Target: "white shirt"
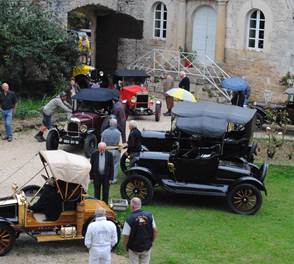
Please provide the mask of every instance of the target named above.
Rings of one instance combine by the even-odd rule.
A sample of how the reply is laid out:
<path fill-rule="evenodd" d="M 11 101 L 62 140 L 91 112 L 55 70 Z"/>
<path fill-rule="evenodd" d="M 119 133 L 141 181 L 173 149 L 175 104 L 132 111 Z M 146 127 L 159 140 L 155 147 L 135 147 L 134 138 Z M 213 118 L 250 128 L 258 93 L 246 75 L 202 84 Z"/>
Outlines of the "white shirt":
<path fill-rule="evenodd" d="M 89 224 L 86 234 L 85 239 L 85 246 L 89 249 L 94 247 L 101 248 L 109 248 L 109 253 L 111 249 L 117 242 L 117 230 L 115 225 L 113 222 L 106 220 L 106 217 L 97 217 L 95 222 Z"/>

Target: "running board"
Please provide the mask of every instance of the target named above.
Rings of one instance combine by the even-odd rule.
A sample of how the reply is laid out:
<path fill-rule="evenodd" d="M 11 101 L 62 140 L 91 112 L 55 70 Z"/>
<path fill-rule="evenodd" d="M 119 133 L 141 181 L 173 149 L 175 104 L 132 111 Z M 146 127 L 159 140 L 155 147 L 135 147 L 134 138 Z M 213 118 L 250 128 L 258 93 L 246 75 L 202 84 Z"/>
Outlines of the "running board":
<path fill-rule="evenodd" d="M 65 238 L 60 235 L 38 235 L 35 237 L 37 240 L 37 242 L 44 242 L 57 241 L 74 240 L 81 240 L 85 237 L 81 236 L 77 236 L 73 237 Z"/>
<path fill-rule="evenodd" d="M 175 181 L 166 179 L 161 180 L 163 184 L 163 188 L 170 192 L 176 193 L 179 194 L 190 194 L 199 195 L 214 196 L 218 196 L 225 197 L 227 193 L 228 189 L 228 185 L 222 185 L 210 184 L 212 185 L 202 184 L 188 183 Z"/>

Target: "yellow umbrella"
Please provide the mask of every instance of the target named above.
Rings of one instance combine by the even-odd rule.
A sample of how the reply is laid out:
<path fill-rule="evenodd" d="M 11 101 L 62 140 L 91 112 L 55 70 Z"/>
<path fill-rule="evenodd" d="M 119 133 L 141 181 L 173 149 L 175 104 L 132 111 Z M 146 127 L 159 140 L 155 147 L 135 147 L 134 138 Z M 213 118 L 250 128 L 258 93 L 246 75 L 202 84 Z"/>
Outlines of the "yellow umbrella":
<path fill-rule="evenodd" d="M 196 102 L 196 100 L 193 94 L 186 90 L 181 88 L 172 88 L 166 92 L 169 96 L 173 97 L 179 100 L 192 102 Z"/>
<path fill-rule="evenodd" d="M 93 67 L 88 65 L 82 64 L 84 65 L 81 65 L 74 67 L 73 72 L 73 76 L 75 77 L 79 75 L 86 75 L 90 73 L 90 72 L 96 68 Z"/>

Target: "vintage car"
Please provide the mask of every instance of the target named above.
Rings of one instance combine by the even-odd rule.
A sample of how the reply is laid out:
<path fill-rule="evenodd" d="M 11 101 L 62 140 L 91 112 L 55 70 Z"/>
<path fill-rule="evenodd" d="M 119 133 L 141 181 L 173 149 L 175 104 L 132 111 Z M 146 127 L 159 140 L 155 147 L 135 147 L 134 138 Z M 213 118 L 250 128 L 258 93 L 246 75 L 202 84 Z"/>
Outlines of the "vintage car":
<path fill-rule="evenodd" d="M 126 199 L 130 199 L 136 196 L 140 197 L 145 205 L 152 201 L 155 187 L 158 186 L 169 192 L 179 194 L 189 194 L 220 197 L 226 197 L 228 205 L 233 212 L 247 215 L 256 213 L 260 208 L 262 204 L 262 196 L 261 191 L 266 192 L 264 181 L 268 168 L 268 164 L 263 164 L 260 168 L 244 159 L 224 160 L 223 155 L 227 130 L 230 123 L 238 124 L 242 124 L 251 119 L 251 115 L 255 111 L 244 112 L 242 108 L 232 111 L 227 112 L 224 107 L 217 118 L 214 115 L 214 111 L 207 107 L 198 112 L 198 116 L 194 115 L 187 116 L 185 112 L 187 103 L 180 103 L 172 109 L 173 114 L 177 116 L 175 125 L 179 130 L 184 132 L 189 140 L 184 144 L 180 141 L 174 141 L 171 151 L 167 152 L 151 151 L 142 151 L 139 156 L 135 157 L 131 161 L 131 167 L 125 172 L 126 176 L 121 185 L 121 196 Z"/>
<path fill-rule="evenodd" d="M 288 88 L 285 92 L 286 95 L 287 93 L 288 98 L 285 104 L 268 104 L 264 103 L 256 102 L 250 105 L 250 107 L 257 110 L 257 114 L 256 123 L 257 128 L 261 129 L 263 124 L 265 124 L 269 122 L 267 112 L 267 110 L 269 110 L 275 114 L 277 116 L 276 120 L 278 124 L 284 119 L 283 117 L 283 113 L 285 112 L 287 113 L 287 117 L 290 124 L 294 125 L 294 88 Z"/>
<path fill-rule="evenodd" d="M 46 182 L 41 188 L 35 185 L 30 185 L 17 189 L 15 186 L 13 195 L 6 197 L 0 199 L 0 256 L 5 255 L 13 246 L 16 239 L 20 233 L 24 233 L 35 239 L 38 242 L 42 242 L 72 240 L 82 240 L 90 223 L 95 220 L 95 211 L 97 207 L 105 208 L 107 218 L 116 225 L 118 233 L 118 241 L 120 237 L 120 230 L 115 214 L 107 204 L 101 201 L 88 196 L 87 192 L 89 180 L 90 162 L 85 158 L 77 155 L 71 154 L 61 150 L 56 151 L 41 151 L 39 155 L 44 167 L 46 175 L 42 175 Z M 35 213 L 30 210 L 30 206 L 34 204 L 42 194 L 43 189 L 48 182 L 54 180 L 57 191 L 61 197 L 62 205 L 62 211 L 56 221 L 47 221 L 45 215 L 41 213 Z"/>
<path fill-rule="evenodd" d="M 91 80 L 93 79 L 95 80 L 97 76 L 97 72 L 95 68 L 89 65 L 83 64 L 82 64 L 73 68 L 73 72 L 72 74 L 75 79 L 75 80 L 81 89 L 86 88 L 88 88 L 90 85 Z"/>
<path fill-rule="evenodd" d="M 72 98 L 78 101 L 78 107 L 73 113 L 65 128 L 56 126 L 49 131 L 46 141 L 46 146 L 47 150 L 56 150 L 60 144 L 83 145 L 85 156 L 90 157 L 91 153 L 95 150 L 100 139 L 101 126 L 105 118 L 109 117 L 112 108 L 113 102 L 112 100 L 118 98 L 118 93 L 114 90 L 103 88 L 98 88 L 96 89 L 92 88 L 90 89 L 81 89 L 79 93 Z"/>
<path fill-rule="evenodd" d="M 197 103 L 184 102 L 175 106 L 174 110 L 177 112 L 181 111 L 181 117 L 189 117 L 194 116 L 196 117 L 204 111 L 209 111 L 209 116 L 217 119 L 222 111 L 224 113 L 236 112 L 236 111 L 241 113 L 247 117 L 241 120 L 236 124 L 230 124 L 227 128 L 226 134 L 222 135 L 223 139 L 223 143 L 222 160 L 233 160 L 243 158 L 250 162 L 254 162 L 254 156 L 256 153 L 257 144 L 252 143 L 252 138 L 255 121 L 256 110 L 243 108 L 235 106 L 202 101 Z M 142 142 L 143 150 L 167 152 L 170 152 L 174 142 L 178 141 L 181 147 L 189 148 L 190 140 L 191 136 L 178 128 L 175 124 L 179 115 L 173 115 L 171 121 L 171 130 L 166 131 L 142 130 Z M 120 163 L 122 170 L 126 171 L 130 163 L 129 159 L 126 155 L 122 155 Z M 201 135 L 201 141 L 203 145 L 213 145 L 215 140 Z"/>
<path fill-rule="evenodd" d="M 126 106 L 126 110 L 127 114 L 136 115 L 155 115 L 155 120 L 158 121 L 160 120 L 161 110 L 161 105 L 162 105 L 161 101 L 157 99 L 153 99 L 150 95 L 147 87 L 146 86 L 146 80 L 149 76 L 144 71 L 138 70 L 132 70 L 124 69 L 115 71 L 114 78 L 116 83 L 121 82 L 122 86 L 120 89 L 120 99 Z"/>

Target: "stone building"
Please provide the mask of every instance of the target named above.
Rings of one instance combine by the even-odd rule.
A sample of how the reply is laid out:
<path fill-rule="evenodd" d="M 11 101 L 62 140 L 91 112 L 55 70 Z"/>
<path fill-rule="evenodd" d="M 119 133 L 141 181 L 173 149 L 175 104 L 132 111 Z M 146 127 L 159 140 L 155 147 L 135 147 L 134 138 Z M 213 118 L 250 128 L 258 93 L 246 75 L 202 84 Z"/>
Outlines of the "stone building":
<path fill-rule="evenodd" d="M 294 0 L 144 0 L 53 0 L 51 6 L 66 25 L 67 15 L 70 11 L 78 9 L 85 11 L 91 20 L 96 67 L 106 67 L 106 71 L 111 71 L 118 66 L 126 66 L 152 49 L 178 50 L 180 48 L 190 52 L 194 51 L 198 54 L 205 54 L 214 60 L 230 74 L 244 76 L 248 79 L 254 96 L 262 99 L 264 90 L 269 89 L 273 91 L 275 96 L 281 95 L 283 90 L 278 81 L 289 71 L 294 73 Z"/>

